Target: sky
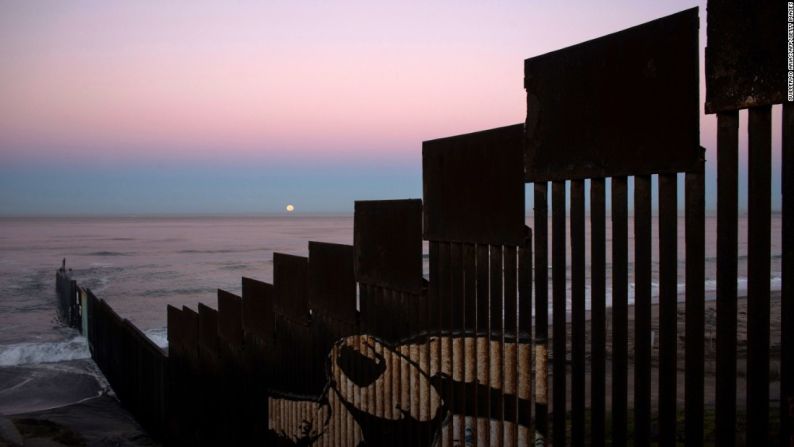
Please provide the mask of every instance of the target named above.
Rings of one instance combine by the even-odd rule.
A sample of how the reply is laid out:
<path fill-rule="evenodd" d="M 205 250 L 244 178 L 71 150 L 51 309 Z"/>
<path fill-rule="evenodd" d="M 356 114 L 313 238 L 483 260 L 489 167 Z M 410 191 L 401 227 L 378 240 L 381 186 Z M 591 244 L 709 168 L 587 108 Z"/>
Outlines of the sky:
<path fill-rule="evenodd" d="M 334 1 L 137 2 L 6 0 L 0 3 L 0 215 L 253 214 L 282 212 L 288 202 L 304 213 L 352 213 L 354 200 L 421 197 L 421 141 L 522 122 L 526 112 L 522 60 L 699 5 L 692 1 L 625 0 L 556 2 L 535 0 L 490 2 L 474 1 Z M 702 116 L 701 144 L 707 148 L 708 205 L 713 207 L 715 118 Z M 701 2 L 701 48 L 705 42 L 705 2 Z M 779 197 L 779 167 L 772 187 Z M 779 130 L 779 111 L 774 115 Z"/>

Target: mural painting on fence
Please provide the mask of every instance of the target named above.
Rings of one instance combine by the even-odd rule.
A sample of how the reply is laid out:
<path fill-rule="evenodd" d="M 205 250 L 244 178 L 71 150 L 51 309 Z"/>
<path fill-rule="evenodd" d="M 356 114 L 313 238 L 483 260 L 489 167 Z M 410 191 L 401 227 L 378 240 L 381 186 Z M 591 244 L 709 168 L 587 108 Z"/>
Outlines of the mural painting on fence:
<path fill-rule="evenodd" d="M 433 356 L 429 351 L 441 343 L 441 337 L 421 338 L 396 347 L 369 335 L 358 335 L 344 338 L 336 343 L 328 357 L 329 382 L 323 394 L 318 399 L 269 398 L 270 415 L 269 426 L 272 434 L 283 441 L 301 445 L 322 444 L 325 438 L 334 439 L 342 435 L 339 431 L 348 426 L 347 420 L 356 421 L 352 433 L 346 434 L 342 445 L 406 445 L 433 446 L 441 435 L 441 428 L 455 417 L 471 416 L 464 426 L 464 439 L 453 438 L 454 445 L 472 445 L 478 425 L 483 421 L 490 431 L 503 430 L 502 421 L 492 421 L 487 418 L 473 419 L 471 414 L 463 414 L 462 408 L 450 408 L 444 391 L 449 385 L 464 384 L 467 395 L 497 394 L 502 392 L 498 378 L 493 378 L 491 383 L 466 382 L 464 377 L 455 377 L 449 362 L 430 362 L 442 368 L 425 370 L 421 365 L 424 359 Z M 419 378 L 410 385 L 428 393 L 420 396 L 421 401 L 429 400 L 433 405 L 412 409 L 409 389 L 402 393 L 398 385 L 401 376 Z M 497 350 L 499 341 L 486 337 L 465 337 L 450 337 L 452 344 L 493 345 L 486 349 Z M 504 394 L 505 401 L 524 406 L 530 405 L 528 389 L 519 394 Z M 368 407 L 368 400 L 376 397 L 384 399 L 382 410 Z M 282 412 L 300 415 L 295 419 L 278 417 Z M 530 428 L 527 420 L 519 420 L 523 433 Z M 506 342 L 504 350 L 514 350 L 515 342 Z M 529 345 L 525 343 L 517 349 L 529 350 Z"/>

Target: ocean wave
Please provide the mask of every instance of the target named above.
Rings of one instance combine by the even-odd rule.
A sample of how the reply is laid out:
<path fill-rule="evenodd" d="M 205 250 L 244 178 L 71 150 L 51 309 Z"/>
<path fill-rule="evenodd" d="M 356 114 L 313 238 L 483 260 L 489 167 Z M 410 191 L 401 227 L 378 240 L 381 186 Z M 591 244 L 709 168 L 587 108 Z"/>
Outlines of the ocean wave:
<path fill-rule="evenodd" d="M 87 342 L 85 338 L 81 336 L 76 336 L 68 340 L 57 342 L 31 343 L 21 343 L 4 346 L 0 346 L 0 366 L 14 366 L 30 364 L 58 362 L 90 358 L 90 354 Z"/>
<path fill-rule="evenodd" d="M 250 264 L 238 263 L 230 263 L 228 264 L 224 264 L 219 267 L 219 269 L 224 270 L 228 270 L 233 271 L 246 269 L 249 265 Z"/>
<path fill-rule="evenodd" d="M 43 342 L 39 343 L 29 342 L 0 346 L 0 367 L 62 362 L 74 360 L 89 359 L 91 355 L 86 338 L 82 336 L 75 336 L 67 340 L 52 342 Z M 167 327 L 145 330 L 144 334 L 158 346 L 164 348 L 168 346 Z"/>
<path fill-rule="evenodd" d="M 113 251 L 95 251 L 97 252 L 93 252 L 82 254 L 85 256 L 94 256 L 105 257 L 124 256 L 128 256 L 132 254 L 132 253 L 121 252 Z"/>
<path fill-rule="evenodd" d="M 145 330 L 144 334 L 158 346 L 161 348 L 166 348 L 168 345 L 167 327 Z"/>
<path fill-rule="evenodd" d="M 262 252 L 266 252 L 270 249 L 264 248 L 240 248 L 238 249 L 187 249 L 179 250 L 175 253 L 184 254 L 228 254 L 239 253 Z"/>
<path fill-rule="evenodd" d="M 197 295 L 211 293 L 216 289 L 209 287 L 186 287 L 182 288 L 167 289 L 169 288 L 149 290 L 142 292 L 140 295 L 144 297 L 165 297 L 185 295 Z"/>

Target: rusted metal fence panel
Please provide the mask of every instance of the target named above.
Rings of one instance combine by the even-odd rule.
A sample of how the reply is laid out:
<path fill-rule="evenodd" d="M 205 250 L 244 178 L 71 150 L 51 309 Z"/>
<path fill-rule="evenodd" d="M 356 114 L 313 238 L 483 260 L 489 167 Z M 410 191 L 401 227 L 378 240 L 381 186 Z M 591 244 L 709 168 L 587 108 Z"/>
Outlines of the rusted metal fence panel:
<path fill-rule="evenodd" d="M 255 336 L 265 342 L 272 337 L 273 325 L 273 285 L 253 279 L 244 277 L 241 279 L 242 285 L 242 315 L 243 332 L 246 339 L 250 336 Z"/>
<path fill-rule="evenodd" d="M 397 290 L 416 293 L 420 291 L 422 286 L 422 247 L 421 243 L 422 225 L 422 200 L 356 201 L 355 206 L 354 229 L 355 263 L 356 278 L 359 282 Z"/>
<path fill-rule="evenodd" d="M 380 445 L 429 445 L 434 434 L 433 425 L 437 423 L 432 404 L 421 401 L 423 394 L 429 399 L 429 379 L 433 378 L 429 370 L 420 371 L 422 363 L 430 368 L 433 343 L 429 337 L 414 337 L 434 325 L 429 321 L 428 306 L 436 300 L 427 300 L 422 271 L 422 202 L 418 200 L 390 200 L 386 201 L 360 201 L 355 203 L 354 232 L 354 272 L 359 286 L 360 318 L 360 336 L 354 337 L 354 349 L 363 361 L 351 365 L 357 374 L 368 369 L 366 365 L 370 362 L 383 369 L 369 386 L 360 386 L 360 395 L 354 395 L 358 417 L 369 421 L 359 425 L 365 440 Z M 451 377 L 445 383 L 451 388 L 453 381 Z M 451 307 L 444 307 L 452 319 Z M 445 371 L 451 375 L 451 367 Z"/>
<path fill-rule="evenodd" d="M 312 310 L 313 346 L 316 365 L 312 380 L 320 387 L 326 386 L 328 363 L 334 361 L 335 344 L 341 339 L 359 333 L 358 318 L 356 306 L 357 293 L 354 271 L 354 250 L 353 246 L 316 242 L 309 242 L 309 302 Z M 345 401 L 339 396 L 350 396 L 349 389 L 343 389 L 345 384 L 340 381 L 335 381 L 329 385 L 328 395 L 329 405 L 333 414 L 343 416 L 334 418 L 327 432 L 326 445 L 352 445 L 354 441 L 351 428 L 353 421 L 351 416 L 343 410 L 343 405 L 354 404 L 349 400 Z"/>
<path fill-rule="evenodd" d="M 199 314 L 192 309 L 183 306 L 182 311 L 183 315 L 182 340 L 183 344 L 186 375 L 186 388 L 188 392 L 184 402 L 185 414 L 185 420 L 189 422 L 187 430 L 187 435 L 184 439 L 184 445 L 200 445 L 201 432 L 195 427 L 201 420 L 202 384 L 200 372 L 201 368 L 199 360 L 199 329 L 200 321 Z"/>
<path fill-rule="evenodd" d="M 705 108 L 708 113 L 727 112 L 748 108 L 782 103 L 786 97 L 786 65 L 787 1 L 766 1 L 760 2 L 729 0 L 708 0 L 708 16 L 706 58 L 706 99 Z"/>
<path fill-rule="evenodd" d="M 272 359 L 274 321 L 273 310 L 273 285 L 249 278 L 242 277 L 242 326 L 245 361 L 245 384 L 247 396 L 245 403 L 246 410 L 243 415 L 243 439 L 250 444 L 264 444 L 266 439 L 267 423 L 269 419 L 268 411 L 268 398 L 267 391 L 271 369 L 269 363 Z"/>
<path fill-rule="evenodd" d="M 309 292 L 309 303 L 312 310 L 313 342 L 315 368 L 312 374 L 316 389 L 321 389 L 327 382 L 325 363 L 334 343 L 339 339 L 357 333 L 356 284 L 354 270 L 354 250 L 353 246 L 315 242 L 309 242 L 309 263 L 308 270 Z"/>
<path fill-rule="evenodd" d="M 185 357 L 185 330 L 184 313 L 179 309 L 170 305 L 167 307 L 168 365 L 168 399 L 167 412 L 168 442 L 177 445 L 184 445 L 183 439 L 187 439 L 190 423 L 185 417 L 187 410 L 185 406 L 188 394 L 187 369 Z"/>
<path fill-rule="evenodd" d="M 199 445 L 217 445 L 222 442 L 221 435 L 217 422 L 220 415 L 220 395 L 221 365 L 219 357 L 218 322 L 218 311 L 201 303 L 198 306 L 198 378 L 198 401 L 200 410 L 198 414 L 199 424 L 196 428 L 199 433 Z"/>
<path fill-rule="evenodd" d="M 322 390 L 317 390 L 310 382 L 309 378 L 313 369 L 311 345 L 311 330 L 309 326 L 308 285 L 308 258 L 280 253 L 273 253 L 274 285 L 275 336 L 274 343 L 275 358 L 272 366 L 275 376 L 270 388 L 289 396 L 302 396 L 317 395 Z M 299 414 L 293 413 L 287 417 L 297 418 Z M 293 405 L 289 411 L 299 411 Z"/>
<path fill-rule="evenodd" d="M 472 242 L 518 246 L 524 240 L 524 189 L 522 168 L 524 132 L 522 123 L 495 129 L 423 142 L 424 222 L 424 239 L 452 242 Z"/>
<path fill-rule="evenodd" d="M 238 355 L 238 351 L 242 349 L 243 339 L 242 312 L 242 298 L 232 293 L 218 289 L 217 294 L 218 318 L 218 337 L 223 344 L 228 345 L 223 349 L 228 349 L 231 355 Z"/>
<path fill-rule="evenodd" d="M 244 413 L 247 409 L 244 402 L 248 396 L 247 391 L 244 386 L 245 355 L 243 349 L 242 302 L 241 297 L 223 290 L 217 290 L 218 321 L 218 358 L 224 370 L 220 378 L 219 389 L 220 397 L 219 428 L 224 439 L 231 444 L 241 444 L 243 440 L 243 422 L 246 417 Z"/>
<path fill-rule="evenodd" d="M 133 415 L 152 436 L 159 439 L 163 437 L 165 429 L 166 407 L 167 357 L 164 352 L 141 331 L 128 320 L 123 320 L 125 343 L 124 358 L 126 362 L 124 376 L 128 393 L 128 397 L 124 403 L 130 410 Z"/>
<path fill-rule="evenodd" d="M 309 317 L 307 271 L 308 273 L 308 258 L 280 253 L 273 253 L 273 265 L 274 309 L 280 314 L 299 322 L 307 322 Z"/>
<path fill-rule="evenodd" d="M 354 323 L 356 319 L 356 283 L 354 271 L 354 246 L 317 242 L 311 241 L 309 245 L 308 275 L 309 283 L 309 299 L 311 310 L 321 315 L 337 319 L 341 322 Z"/>
<path fill-rule="evenodd" d="M 701 155 L 691 149 L 698 147 L 698 16 L 695 8 L 587 42 L 526 60 L 524 84 L 527 91 L 527 152 L 525 158 L 526 181 L 556 180 L 687 171 L 699 162 Z M 639 100 L 645 106 L 637 113 Z"/>

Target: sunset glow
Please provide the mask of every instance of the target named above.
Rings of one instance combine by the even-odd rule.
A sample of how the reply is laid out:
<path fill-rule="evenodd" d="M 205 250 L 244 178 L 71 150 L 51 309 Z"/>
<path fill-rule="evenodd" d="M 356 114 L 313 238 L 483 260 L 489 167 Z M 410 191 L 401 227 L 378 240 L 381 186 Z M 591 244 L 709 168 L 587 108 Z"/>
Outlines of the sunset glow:
<path fill-rule="evenodd" d="M 207 3 L 11 1 L 0 5 L 0 169 L 5 170 L 0 186 L 24 192 L 31 178 L 57 166 L 128 172 L 131 178 L 144 177 L 160 169 L 210 170 L 234 179 L 234 169 L 259 167 L 266 176 L 276 171 L 298 184 L 307 170 L 318 170 L 327 177 L 308 180 L 327 184 L 335 176 L 351 179 L 358 187 L 340 185 L 341 195 L 325 202 L 333 209 L 348 210 L 357 190 L 368 194 L 357 175 L 372 176 L 379 191 L 387 197 L 418 196 L 422 140 L 522 122 L 526 111 L 522 66 L 524 59 L 693 6 L 689 1 L 662 2 L 621 0 L 607 8 L 590 2 L 546 3 L 516 1 L 493 4 L 478 2 L 322 2 Z M 45 205 L 29 198 L 0 196 L 0 214 L 46 213 Z M 386 185 L 377 170 L 401 167 L 402 177 Z M 703 145 L 713 147 L 713 119 L 705 118 Z M 219 209 L 214 202 L 195 202 L 189 209 Z M 68 184 L 64 176 L 48 176 L 54 186 Z M 273 200 L 265 207 L 273 212 L 284 206 Z M 705 11 L 701 9 L 701 34 L 705 29 Z M 93 203 L 82 202 L 78 209 L 92 209 Z M 178 184 L 175 189 L 191 189 L 191 184 Z M 69 188 L 89 188 L 70 181 Z"/>

